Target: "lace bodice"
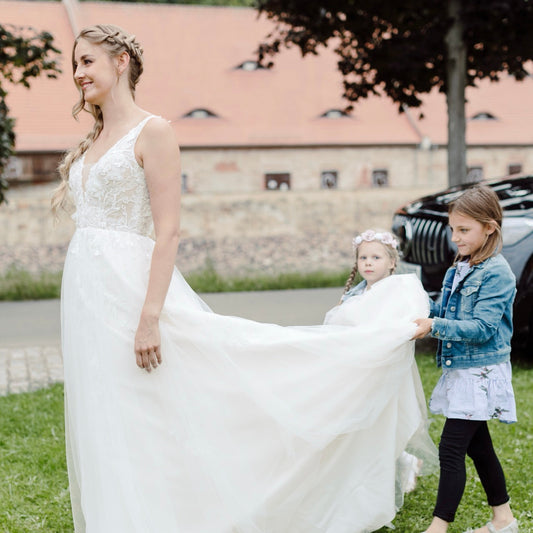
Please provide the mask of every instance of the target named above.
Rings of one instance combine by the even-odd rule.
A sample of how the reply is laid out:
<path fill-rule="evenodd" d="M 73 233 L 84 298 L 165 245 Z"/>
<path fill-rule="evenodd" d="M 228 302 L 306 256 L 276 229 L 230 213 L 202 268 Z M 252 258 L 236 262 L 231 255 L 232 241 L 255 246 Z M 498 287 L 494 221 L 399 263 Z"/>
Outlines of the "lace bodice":
<path fill-rule="evenodd" d="M 78 228 L 93 227 L 131 232 L 149 236 L 153 233 L 153 223 L 148 191 L 143 168 L 139 166 L 134 153 L 134 147 L 137 139 L 144 126 L 152 115 L 143 120 L 118 141 L 93 164 L 85 167 L 85 153 L 72 164 L 69 177 L 69 185 L 76 209 L 72 216 Z"/>

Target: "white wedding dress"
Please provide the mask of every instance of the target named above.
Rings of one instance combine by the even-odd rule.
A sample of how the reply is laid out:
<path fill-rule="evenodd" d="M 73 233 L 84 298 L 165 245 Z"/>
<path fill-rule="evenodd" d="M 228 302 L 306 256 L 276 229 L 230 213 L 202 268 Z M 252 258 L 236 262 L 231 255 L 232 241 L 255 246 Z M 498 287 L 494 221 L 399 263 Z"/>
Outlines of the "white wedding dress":
<path fill-rule="evenodd" d="M 329 326 L 283 327 L 213 313 L 175 269 L 160 320 L 163 364 L 150 374 L 136 367 L 133 340 L 147 288 L 153 244 L 150 204 L 143 172 L 134 157 L 134 144 L 149 116 L 119 141 L 90 168 L 85 168 L 83 156 L 72 165 L 70 179 L 77 228 L 68 250 L 62 286 L 62 340 L 64 360 L 67 457 L 74 522 L 77 533 L 356 533 L 378 529 L 394 517 L 403 493 L 402 476 L 396 460 L 406 448 L 429 463 L 434 450 L 426 431 L 426 406 L 413 354 L 414 318 L 427 314 L 427 298 L 415 276 L 392 276 L 377 284 L 354 306 L 348 302 L 336 310 Z"/>

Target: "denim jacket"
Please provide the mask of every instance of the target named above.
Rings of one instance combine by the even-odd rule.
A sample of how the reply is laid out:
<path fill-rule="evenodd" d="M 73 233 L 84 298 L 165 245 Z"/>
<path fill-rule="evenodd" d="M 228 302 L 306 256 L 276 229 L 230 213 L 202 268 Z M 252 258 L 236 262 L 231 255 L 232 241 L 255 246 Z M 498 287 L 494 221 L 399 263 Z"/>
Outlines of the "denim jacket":
<path fill-rule="evenodd" d="M 367 284 L 366 280 L 363 280 L 355 286 L 349 289 L 346 293 L 342 295 L 341 299 L 341 303 L 349 299 L 350 297 L 362 294 L 365 291 Z"/>
<path fill-rule="evenodd" d="M 506 260 L 499 253 L 472 267 L 463 280 L 459 282 L 455 290 L 451 291 L 456 268 L 452 267 L 447 271 L 444 279 L 441 296 L 437 302 L 430 301 L 431 306 L 430 317 L 434 317 L 431 331 L 431 335 L 439 340 L 437 354 L 437 366 L 444 365 L 448 368 L 467 368 L 502 363 L 510 360 L 512 329 L 512 308 L 516 290 L 516 280 Z"/>

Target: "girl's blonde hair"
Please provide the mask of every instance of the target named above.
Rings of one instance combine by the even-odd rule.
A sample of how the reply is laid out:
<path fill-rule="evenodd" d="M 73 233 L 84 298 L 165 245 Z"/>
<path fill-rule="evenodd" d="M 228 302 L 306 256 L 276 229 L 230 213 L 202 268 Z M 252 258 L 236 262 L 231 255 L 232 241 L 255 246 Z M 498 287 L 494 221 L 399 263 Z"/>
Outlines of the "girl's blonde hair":
<path fill-rule="evenodd" d="M 347 293 L 353 285 L 357 275 L 358 271 L 357 265 L 360 245 L 363 242 L 370 242 L 375 241 L 381 243 L 389 257 L 393 262 L 393 267 L 391 270 L 390 274 L 393 274 L 397 266 L 400 259 L 399 253 L 397 248 L 398 242 L 391 233 L 380 230 L 367 230 L 353 240 L 354 245 L 355 263 L 345 285 L 343 294 Z"/>
<path fill-rule="evenodd" d="M 448 214 L 455 212 L 472 218 L 483 225 L 494 227 L 495 231 L 488 236 L 483 244 L 470 258 L 470 265 L 478 264 L 500 251 L 503 245 L 501 228 L 503 215 L 497 194 L 491 188 L 481 185 L 477 185 L 468 189 L 459 197 L 449 205 Z M 455 262 L 462 257 L 458 253 L 455 258 Z"/>
<path fill-rule="evenodd" d="M 129 87 L 133 97 L 135 96 L 135 89 L 143 70 L 143 50 L 133 35 L 117 26 L 105 24 L 90 26 L 82 30 L 75 40 L 72 51 L 72 59 L 73 75 L 75 71 L 75 49 L 81 38 L 91 43 L 103 46 L 111 57 L 115 57 L 126 51 L 130 58 L 128 74 Z M 80 143 L 77 147 L 68 151 L 65 155 L 58 168 L 61 178 L 61 182 L 54 192 L 52 199 L 52 210 L 56 215 L 60 208 L 64 205 L 67 192 L 70 167 L 92 144 L 96 140 L 103 128 L 103 116 L 100 107 L 89 103 L 85 101 L 84 94 L 78 85 L 80 99 L 73 107 L 72 114 L 76 120 L 80 112 L 85 111 L 91 114 L 95 121 L 92 129 Z"/>

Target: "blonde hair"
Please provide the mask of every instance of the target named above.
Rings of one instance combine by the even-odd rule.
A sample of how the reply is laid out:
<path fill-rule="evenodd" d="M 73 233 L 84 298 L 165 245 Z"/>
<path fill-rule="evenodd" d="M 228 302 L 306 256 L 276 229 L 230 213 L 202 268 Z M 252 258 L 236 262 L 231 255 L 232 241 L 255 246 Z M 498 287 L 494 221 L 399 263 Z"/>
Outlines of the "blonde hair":
<path fill-rule="evenodd" d="M 103 46 L 111 57 L 115 57 L 125 52 L 130 56 L 128 77 L 129 85 L 132 96 L 135 97 L 135 89 L 143 70 L 143 49 L 136 40 L 134 35 L 130 34 L 118 26 L 103 24 L 99 24 L 83 29 L 75 39 L 72 51 L 72 65 L 74 74 L 76 69 L 75 60 L 75 51 L 78 43 L 82 38 L 91 43 Z M 83 155 L 98 137 L 103 128 L 103 116 L 100 107 L 89 103 L 85 101 L 84 94 L 78 85 L 80 100 L 73 106 L 72 115 L 76 119 L 81 112 L 85 111 L 91 114 L 95 121 L 92 129 L 78 145 L 66 153 L 58 168 L 61 179 L 61 183 L 55 190 L 51 201 L 52 211 L 56 214 L 64 205 L 68 187 L 69 172 L 73 162 Z"/>
<path fill-rule="evenodd" d="M 501 228 L 503 215 L 497 194 L 491 188 L 481 185 L 477 185 L 466 190 L 463 194 L 450 204 L 448 212 L 450 214 L 455 212 L 469 217 L 486 226 L 492 226 L 496 230 L 488 236 L 482 246 L 471 255 L 470 260 L 470 265 L 478 264 L 500 251 L 503 246 Z M 459 252 L 455 258 L 454 264 L 461 258 Z"/>
<path fill-rule="evenodd" d="M 358 245 L 354 246 L 355 261 L 354 265 L 345 285 L 343 294 L 347 293 L 353 285 L 358 273 L 357 265 L 359 253 L 360 245 L 363 242 L 379 242 L 384 248 L 389 258 L 394 262 L 390 274 L 393 274 L 397 266 L 400 259 L 399 253 L 396 246 L 397 246 L 396 241 L 390 233 L 382 230 L 368 230 L 359 235 L 362 239 L 354 239 L 354 244 L 356 240 L 361 241 Z M 387 236 L 384 240 L 381 236 Z"/>

